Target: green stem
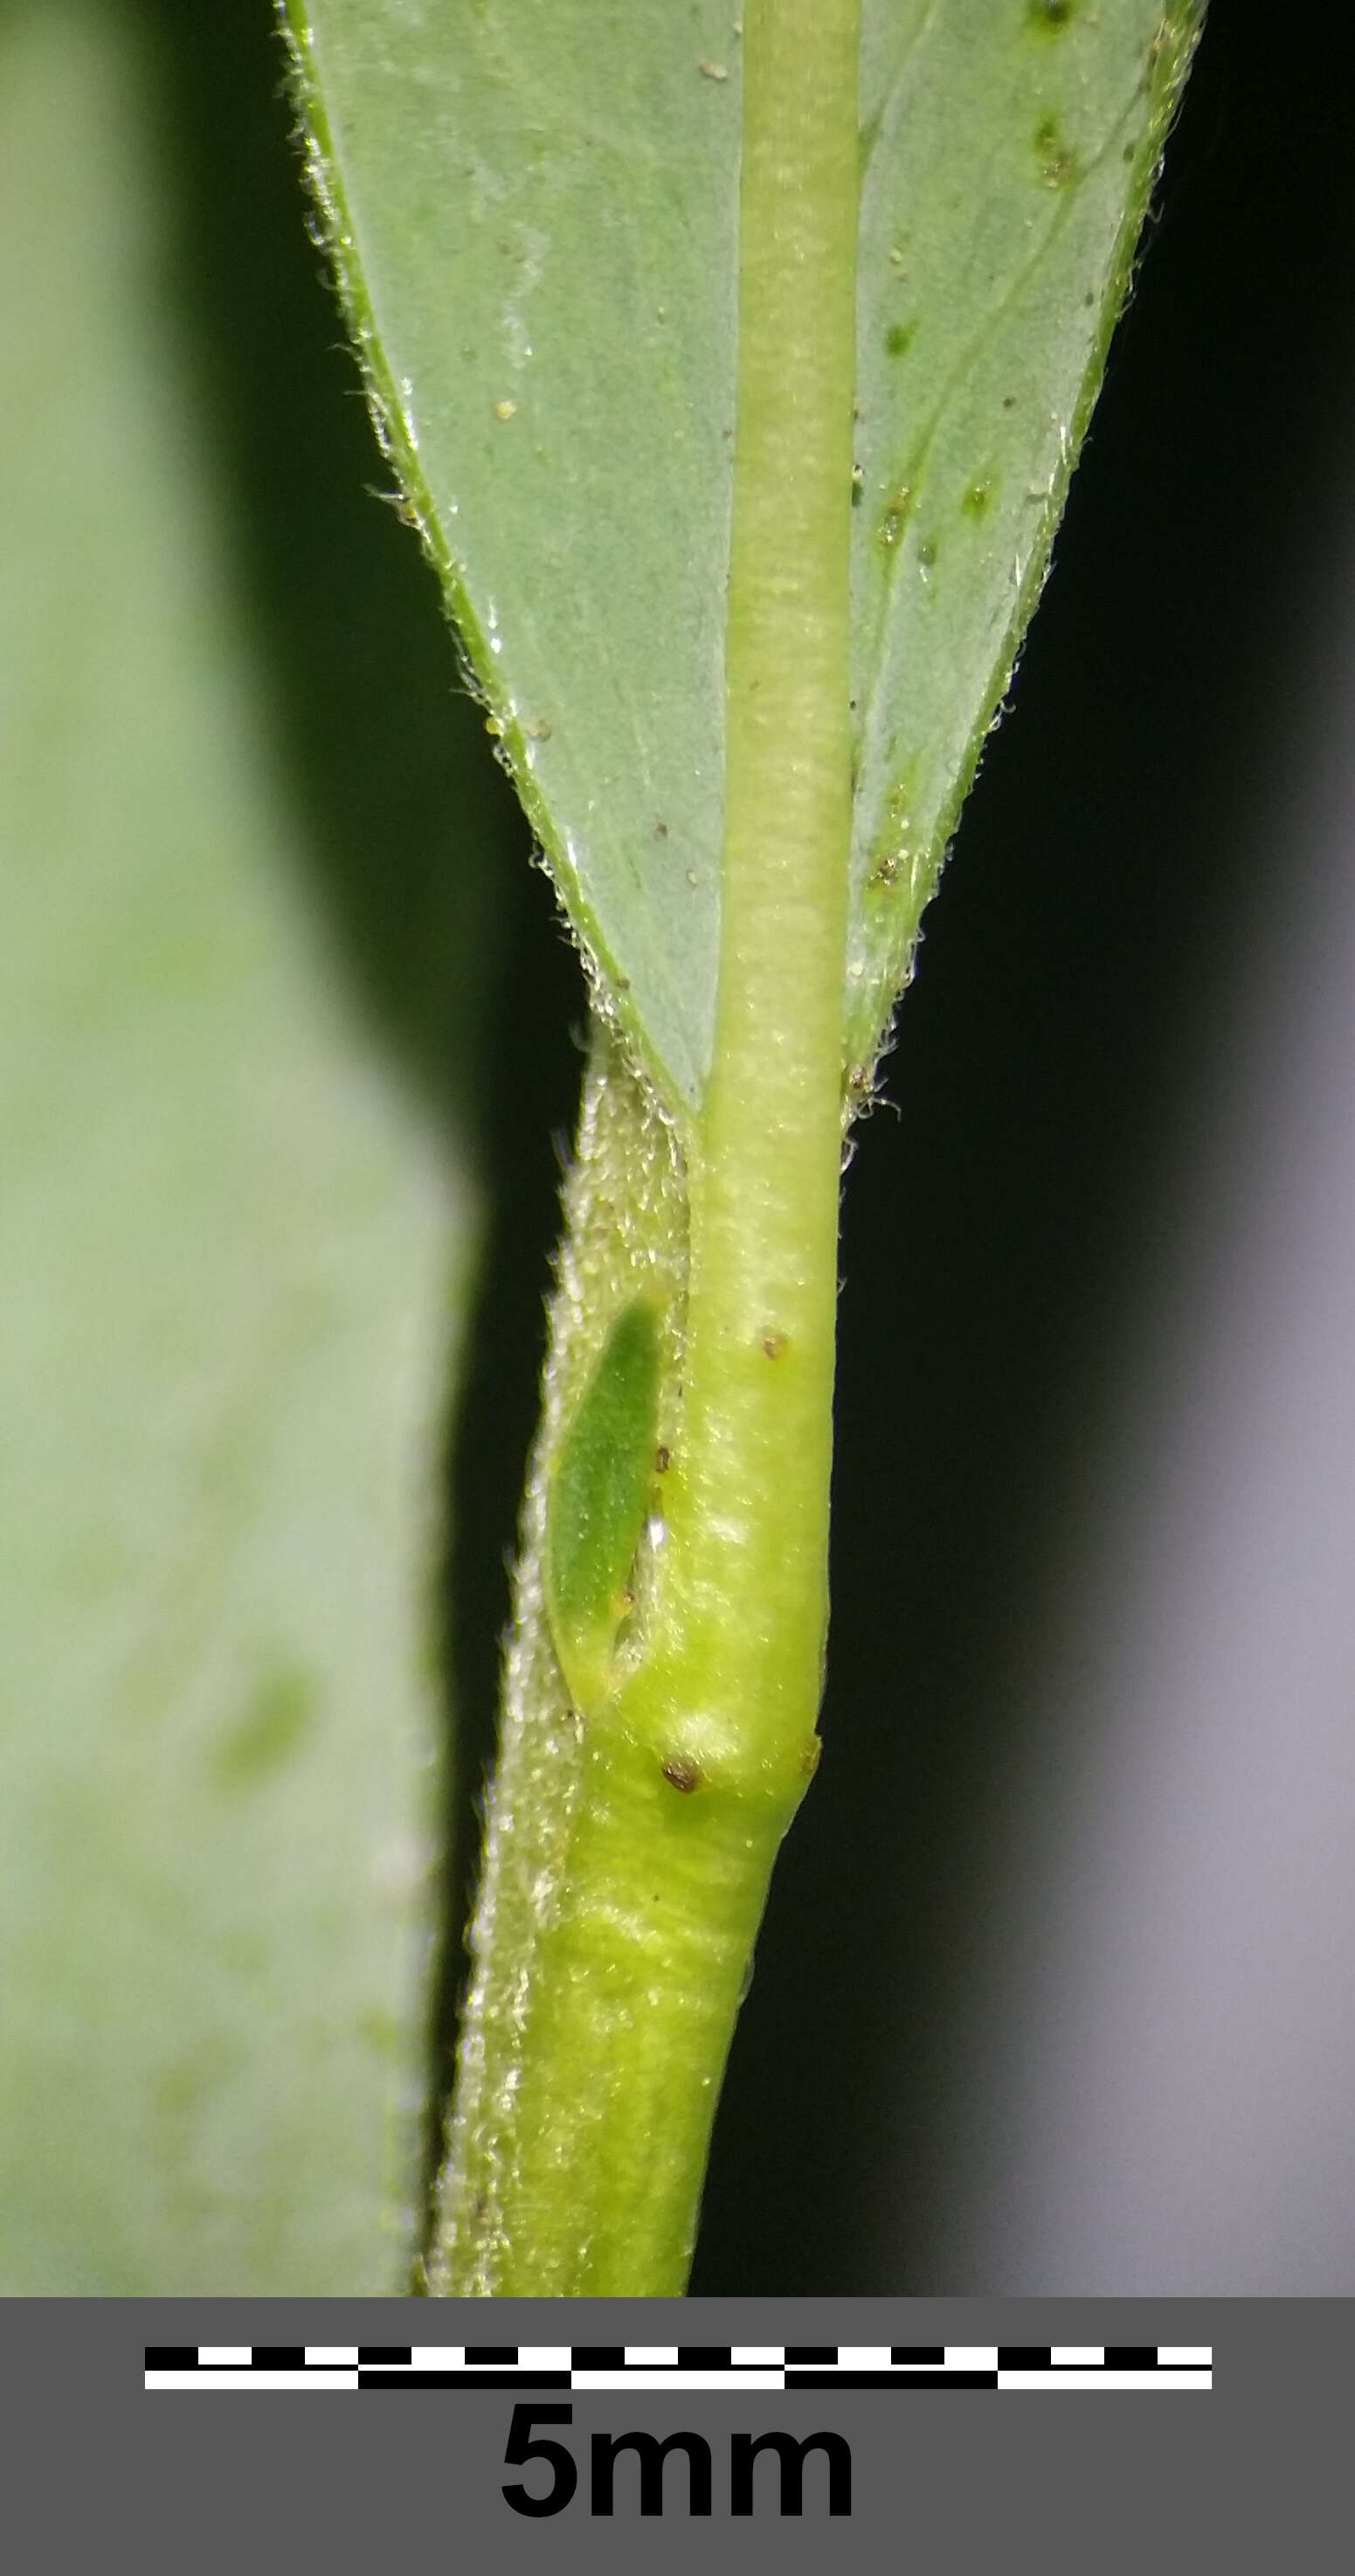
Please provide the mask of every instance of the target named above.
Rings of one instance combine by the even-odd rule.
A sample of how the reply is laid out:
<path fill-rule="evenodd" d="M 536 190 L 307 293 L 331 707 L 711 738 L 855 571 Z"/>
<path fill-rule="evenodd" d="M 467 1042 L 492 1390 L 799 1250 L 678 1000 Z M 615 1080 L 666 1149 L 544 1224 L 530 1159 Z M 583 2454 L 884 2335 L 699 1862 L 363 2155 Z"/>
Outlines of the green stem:
<path fill-rule="evenodd" d="M 857 75 L 859 0 L 749 0 L 745 13 L 737 409 L 727 652 L 727 760 L 720 980 L 712 1077 L 683 1145 L 690 1231 L 685 1326 L 662 1491 L 664 1530 L 648 1564 L 634 1638 L 619 1650 L 613 1687 L 577 1713 L 577 1760 L 560 1760 L 560 1848 L 541 1877 L 511 2007 L 503 1992 L 513 1961 L 492 1962 L 512 1748 L 497 1790 L 496 1852 L 476 1943 L 482 1956 L 433 2268 L 435 2288 L 500 2294 L 673 2294 L 684 2287 L 717 2092 L 776 1852 L 813 1768 L 827 1616 L 827 1551 L 842 1083 L 842 1008 L 850 825 L 849 574 L 858 184 Z M 549 1459 L 537 1482 L 548 1510 Z"/>

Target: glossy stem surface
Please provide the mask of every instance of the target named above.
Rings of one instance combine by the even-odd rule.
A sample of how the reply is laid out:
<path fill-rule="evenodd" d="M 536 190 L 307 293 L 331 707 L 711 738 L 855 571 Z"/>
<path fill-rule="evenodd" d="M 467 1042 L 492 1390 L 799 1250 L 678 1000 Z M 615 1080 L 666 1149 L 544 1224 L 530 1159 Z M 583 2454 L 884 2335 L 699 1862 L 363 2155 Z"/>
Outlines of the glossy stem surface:
<path fill-rule="evenodd" d="M 850 830 L 849 607 L 858 171 L 858 0 L 749 0 L 745 11 L 736 444 L 726 663 L 727 751 L 720 971 L 713 1070 L 702 1107 L 681 1138 L 690 1233 L 679 1395 L 662 1480 L 662 1525 L 637 1630 L 616 1686 L 577 1713 L 582 1741 L 568 1832 L 519 1998 L 521 2040 L 493 2135 L 452 2148 L 435 2287 L 500 2295 L 671 2295 L 685 2286 L 716 2099 L 777 1849 L 815 1766 L 825 1638 L 842 1084 L 842 1006 Z M 473 2146 L 484 2180 L 480 2230 L 469 2185 Z"/>

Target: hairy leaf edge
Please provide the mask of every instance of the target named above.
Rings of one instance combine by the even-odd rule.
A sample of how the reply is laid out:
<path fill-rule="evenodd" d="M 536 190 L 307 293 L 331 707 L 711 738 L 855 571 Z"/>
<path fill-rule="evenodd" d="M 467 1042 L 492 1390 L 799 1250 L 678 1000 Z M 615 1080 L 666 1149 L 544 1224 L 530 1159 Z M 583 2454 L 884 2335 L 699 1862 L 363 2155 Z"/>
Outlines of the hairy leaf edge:
<path fill-rule="evenodd" d="M 1070 488 L 1104 384 L 1111 346 L 1136 284 L 1165 153 L 1206 16 L 1208 0 L 1168 0 L 1155 41 L 1148 122 L 1138 150 L 1092 343 L 1069 423 L 1069 433 L 1014 602 L 1012 614 L 955 781 L 920 869 L 912 919 L 874 961 L 866 1007 L 854 1020 L 849 1006 L 845 1020 L 845 1109 L 848 1119 L 869 1108 L 876 1094 L 879 1065 L 891 1047 L 895 1014 L 914 975 L 924 913 L 937 891 L 988 742 L 1008 714 L 1011 691 L 1037 608 L 1050 574 Z"/>
<path fill-rule="evenodd" d="M 695 1072 L 669 1065 L 657 1055 L 642 1017 L 627 1001 L 628 988 L 535 778 L 523 728 L 501 679 L 422 469 L 371 307 L 326 109 L 309 63 L 314 41 L 304 0 L 277 0 L 305 173 L 381 451 L 398 480 L 401 512 L 415 528 L 440 585 L 466 685 L 485 710 L 499 760 L 511 777 L 583 966 L 595 1012 L 622 1034 L 661 1114 L 682 1134 L 700 1103 Z M 1112 341 L 1133 290 L 1155 189 L 1205 16 L 1208 0 L 1167 0 L 1150 71 L 1150 108 L 1107 275 L 1107 284 L 1060 462 L 966 750 L 916 882 L 919 889 L 901 937 L 882 944 L 863 1009 L 852 1013 L 850 992 L 844 998 L 843 1124 L 870 1106 L 900 1000 L 914 977 L 924 911 L 937 891 L 988 740 L 1003 720 L 1035 612 L 1048 580 L 1067 499 L 1106 374 Z"/>

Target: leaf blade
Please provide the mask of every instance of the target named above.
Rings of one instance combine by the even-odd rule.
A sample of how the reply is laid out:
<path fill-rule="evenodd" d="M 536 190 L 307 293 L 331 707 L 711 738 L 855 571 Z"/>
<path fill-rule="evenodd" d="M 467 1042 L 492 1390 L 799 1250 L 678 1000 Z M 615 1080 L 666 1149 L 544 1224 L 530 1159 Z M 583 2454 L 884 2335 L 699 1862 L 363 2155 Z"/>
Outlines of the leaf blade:
<path fill-rule="evenodd" d="M 860 487 L 853 569 L 858 757 L 846 1019 L 848 1065 L 868 1069 L 911 960 L 920 921 L 1047 572 L 1050 551 L 1125 294 L 1153 181 L 1203 13 L 1192 1 L 1120 0 L 1093 13 L 1078 0 L 1007 0 L 983 13 L 916 0 L 902 28 L 868 9 L 862 107 L 868 155 L 864 189 L 858 376 Z"/>
<path fill-rule="evenodd" d="M 726 13 L 711 2 L 643 12 L 570 0 L 550 11 L 396 14 L 355 0 L 289 1 L 317 187 L 378 416 L 443 578 L 470 667 L 569 912 L 619 1016 L 670 1100 L 694 1103 L 709 1058 L 716 961 L 723 732 L 721 619 L 729 514 L 739 95 Z"/>
<path fill-rule="evenodd" d="M 476 682 L 603 998 L 679 1119 L 699 1102 L 709 1062 L 718 960 L 724 723 L 722 606 L 728 557 L 740 92 L 737 29 L 720 7 L 483 0 L 457 18 L 370 0 L 286 0 L 312 133 L 312 167 L 384 433 L 442 575 Z M 844 1029 L 850 1098 L 863 1093 L 952 832 L 1041 584 L 1204 0 L 906 0 L 865 0 L 858 493 L 853 589 L 859 758 Z"/>
<path fill-rule="evenodd" d="M 468 1284 L 477 1213 L 468 1160 L 439 1137 L 354 1010 L 312 899 L 317 850 L 279 760 L 192 365 L 166 281 L 177 246 L 141 51 L 116 13 L 37 2 L 0 29 L 0 252 L 8 327 L 0 364 L 0 624 L 8 683 L 0 711 L 0 843 L 8 933 L 0 949 L 0 1145 L 6 1216 L 0 1386 L 5 1431 L 0 1556 L 0 1926 L 5 2118 L 0 2124 L 0 2282 L 9 2295 L 328 2295 L 404 2287 L 425 2001 L 420 1986 L 436 1701 L 424 1650 L 424 1573 L 448 1338 Z"/>

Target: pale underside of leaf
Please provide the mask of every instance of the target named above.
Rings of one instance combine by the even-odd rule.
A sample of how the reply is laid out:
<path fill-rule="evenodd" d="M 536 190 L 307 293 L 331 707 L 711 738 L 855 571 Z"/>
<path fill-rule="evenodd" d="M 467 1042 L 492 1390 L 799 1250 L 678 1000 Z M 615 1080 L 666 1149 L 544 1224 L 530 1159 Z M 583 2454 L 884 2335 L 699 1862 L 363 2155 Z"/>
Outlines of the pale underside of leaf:
<path fill-rule="evenodd" d="M 723 755 L 723 625 L 731 498 L 740 95 L 738 12 L 705 0 L 486 0 L 451 10 L 423 0 L 287 0 L 319 194 L 388 450 L 444 579 L 470 667 L 601 992 L 678 1118 L 698 1103 L 710 1057 L 719 944 Z M 858 755 L 843 1059 L 860 1093 L 912 956 L 920 917 L 1037 595 L 1200 10 L 1191 0 L 864 0 L 863 175 L 853 576 L 854 700 Z"/>
<path fill-rule="evenodd" d="M 910 0 L 910 5 L 865 8 L 863 81 L 863 186 L 858 345 L 858 493 L 853 556 L 854 689 L 858 745 L 847 1000 L 847 1063 L 868 1067 L 910 961 L 915 935 L 1036 598 L 1130 272 L 1149 194 L 1200 11 L 1155 0 L 987 0 Z"/>
<path fill-rule="evenodd" d="M 388 443 L 444 577 L 468 659 L 578 934 L 669 1096 L 695 1098 L 710 1051 L 721 823 L 723 607 L 729 524 L 740 92 L 729 12 L 717 5 L 599 5 L 412 7 L 340 0 L 289 14 L 298 33 L 319 188 Z"/>

